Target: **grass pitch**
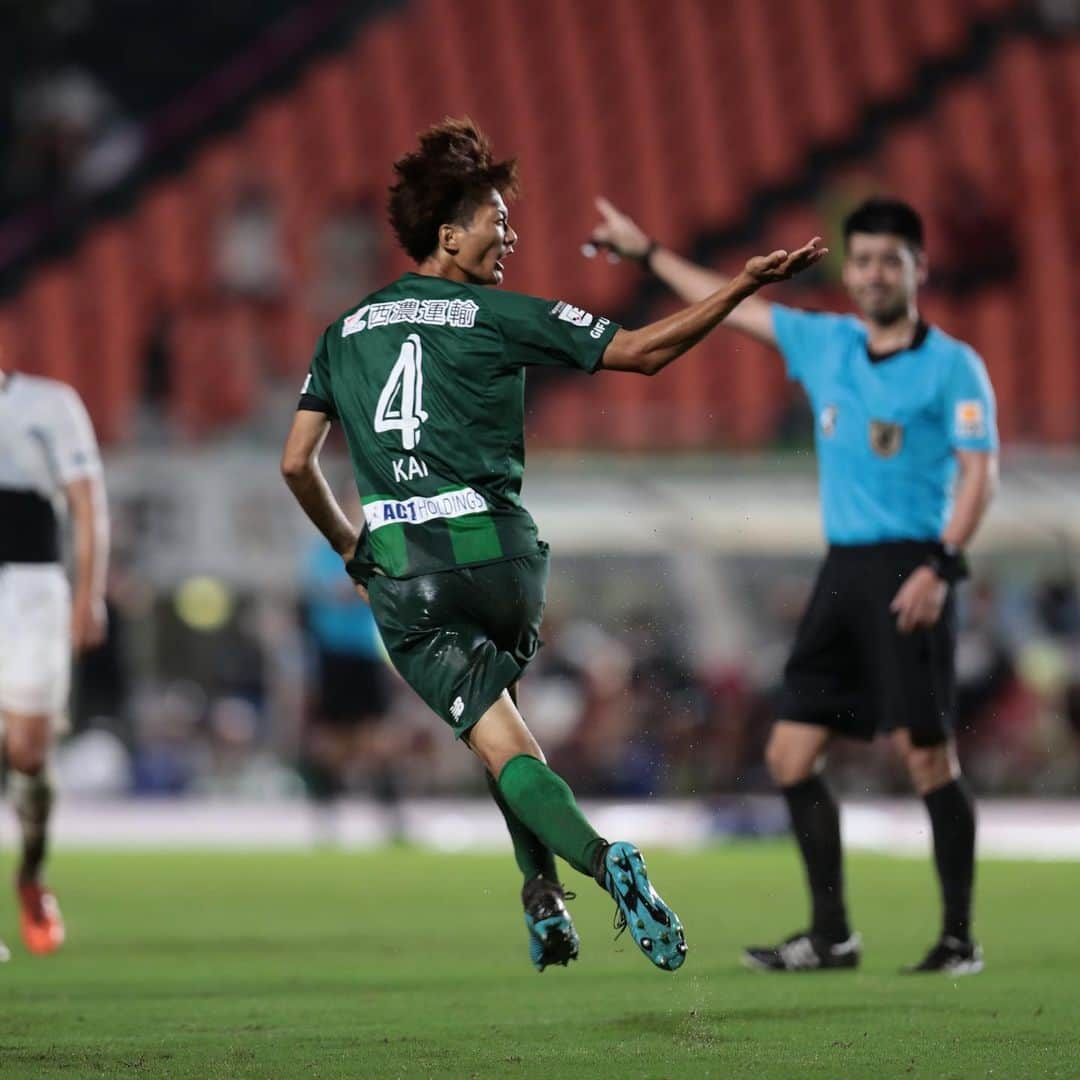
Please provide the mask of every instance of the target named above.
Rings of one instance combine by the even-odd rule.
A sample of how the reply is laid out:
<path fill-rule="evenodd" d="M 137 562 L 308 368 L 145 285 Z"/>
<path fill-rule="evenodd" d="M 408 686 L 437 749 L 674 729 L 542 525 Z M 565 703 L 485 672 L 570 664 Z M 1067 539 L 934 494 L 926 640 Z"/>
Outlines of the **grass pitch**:
<path fill-rule="evenodd" d="M 856 924 L 865 937 L 864 966 L 857 972 L 775 977 L 741 970 L 736 961 L 741 944 L 776 938 L 806 921 L 795 853 L 784 845 L 766 845 L 687 855 L 647 852 L 651 876 L 684 920 L 691 952 L 676 976 L 653 970 L 626 937 L 612 942 L 610 900 L 583 878 L 571 909 L 584 942 L 579 962 L 538 975 L 529 967 L 512 858 L 438 855 L 402 850 L 366 855 L 59 854 L 51 876 L 68 915 L 69 942 L 60 955 L 30 958 L 17 941 L 13 904 L 4 905 L 0 929 L 16 955 L 0 969 L 0 1077 L 542 1077 L 674 1078 L 679 1077 L 1075 1077 L 1080 1075 L 1080 944 L 1076 933 L 1080 864 L 983 863 L 977 929 L 986 951 L 988 971 L 974 978 L 901 977 L 896 968 L 919 957 L 937 930 L 936 888 L 927 862 L 862 856 L 849 859 L 848 874 Z"/>

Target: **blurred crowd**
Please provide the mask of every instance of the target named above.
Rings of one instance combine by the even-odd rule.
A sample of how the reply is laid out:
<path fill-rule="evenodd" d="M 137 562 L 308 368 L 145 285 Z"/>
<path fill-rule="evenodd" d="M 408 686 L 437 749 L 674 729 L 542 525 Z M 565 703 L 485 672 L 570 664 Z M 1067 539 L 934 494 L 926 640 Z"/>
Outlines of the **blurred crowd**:
<path fill-rule="evenodd" d="M 153 149 L 151 133 L 155 115 L 184 98 L 204 78 L 258 38 L 274 20 L 298 6 L 296 0 L 233 0 L 227 5 L 198 0 L 173 8 L 132 0 L 39 0 L 2 4 L 3 32 L 0 36 L 0 125 L 6 132 L 0 147 L 0 220 L 30 207 L 63 209 L 70 218 L 88 210 L 92 200 L 126 180 Z"/>
<path fill-rule="evenodd" d="M 106 646 L 83 660 L 73 709 L 74 733 L 60 753 L 65 785 L 87 795 L 309 797 L 321 802 L 349 793 L 373 795 L 391 805 L 400 796 L 481 793 L 480 769 L 384 662 L 371 616 L 321 545 L 314 546 L 298 569 L 296 592 L 240 597 L 210 583 L 162 596 L 141 582 L 119 554 L 110 584 L 111 630 Z M 702 649 L 700 619 L 670 587 L 660 559 L 650 569 L 599 556 L 556 561 L 542 652 L 521 685 L 521 707 L 555 767 L 585 796 L 720 796 L 769 791 L 762 757 L 782 667 L 814 570 L 810 559 L 731 557 L 717 563 L 734 584 L 715 619 L 740 626 L 731 643 L 711 654 Z M 966 772 L 983 794 L 1074 795 L 1080 785 L 1080 605 L 1076 583 L 1067 575 L 1032 574 L 1033 566 L 996 562 L 961 590 L 959 652 L 959 744 Z M 885 747 L 846 755 L 841 748 L 831 765 L 838 788 L 853 796 L 905 792 L 907 779 Z"/>

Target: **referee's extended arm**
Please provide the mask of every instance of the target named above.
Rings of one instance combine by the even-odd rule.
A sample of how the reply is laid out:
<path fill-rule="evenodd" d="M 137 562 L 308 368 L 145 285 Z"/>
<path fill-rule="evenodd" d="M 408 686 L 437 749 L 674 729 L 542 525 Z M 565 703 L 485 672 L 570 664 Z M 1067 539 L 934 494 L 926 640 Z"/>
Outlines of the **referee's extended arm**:
<path fill-rule="evenodd" d="M 615 208 L 607 199 L 600 197 L 595 202 L 603 220 L 593 231 L 592 240 L 596 245 L 612 250 L 625 258 L 647 263 L 647 268 L 684 301 L 693 304 L 730 285 L 732 278 L 700 266 L 657 244 L 648 237 L 632 219 Z M 746 334 L 768 345 L 777 346 L 770 302 L 752 296 L 745 299 L 723 319 L 726 326 Z"/>
<path fill-rule="evenodd" d="M 742 273 L 705 298 L 669 316 L 636 330 L 619 329 L 605 350 L 601 363 L 604 368 L 653 375 L 705 337 L 716 325 L 728 318 L 762 286 L 771 282 L 785 280 L 820 261 L 828 252 L 817 236 L 802 247 L 793 251 L 779 250 L 768 255 L 751 258 Z"/>

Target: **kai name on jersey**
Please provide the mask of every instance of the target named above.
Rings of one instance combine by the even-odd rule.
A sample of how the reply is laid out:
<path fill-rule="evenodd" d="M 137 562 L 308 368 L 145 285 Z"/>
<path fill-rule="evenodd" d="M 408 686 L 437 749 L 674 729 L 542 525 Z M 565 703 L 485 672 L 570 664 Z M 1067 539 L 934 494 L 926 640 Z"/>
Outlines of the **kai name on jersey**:
<path fill-rule="evenodd" d="M 406 458 L 393 459 L 392 464 L 395 481 L 402 483 L 417 478 L 427 477 L 430 473 L 425 462 L 411 455 Z"/>

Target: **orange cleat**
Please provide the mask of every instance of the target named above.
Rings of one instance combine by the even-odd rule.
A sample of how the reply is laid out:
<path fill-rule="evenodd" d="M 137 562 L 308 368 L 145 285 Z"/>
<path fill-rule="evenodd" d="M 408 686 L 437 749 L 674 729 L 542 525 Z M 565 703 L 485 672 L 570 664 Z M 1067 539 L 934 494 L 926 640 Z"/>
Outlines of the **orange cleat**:
<path fill-rule="evenodd" d="M 17 885 L 21 911 L 21 930 L 23 939 L 28 950 L 35 955 L 47 955 L 56 951 L 65 941 L 65 927 L 58 903 L 52 892 L 37 883 L 28 883 Z"/>

